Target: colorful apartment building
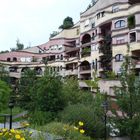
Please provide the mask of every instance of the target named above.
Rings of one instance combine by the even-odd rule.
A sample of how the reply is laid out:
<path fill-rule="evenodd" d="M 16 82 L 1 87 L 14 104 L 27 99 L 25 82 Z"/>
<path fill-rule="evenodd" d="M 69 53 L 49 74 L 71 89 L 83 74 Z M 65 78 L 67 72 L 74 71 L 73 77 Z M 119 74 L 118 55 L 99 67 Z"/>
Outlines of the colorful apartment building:
<path fill-rule="evenodd" d="M 80 15 L 80 21 L 71 28 L 66 30 L 62 30 L 59 34 L 49 40 L 47 43 L 18 52 L 13 52 L 2 54 L 0 54 L 0 59 L 2 63 L 6 65 L 11 77 L 16 78 L 20 78 L 21 74 L 24 70 L 28 68 L 35 69 L 38 74 L 43 74 L 45 67 L 44 61 L 47 60 L 47 65 L 49 68 L 50 72 L 56 72 L 63 77 L 67 77 L 74 76 L 78 78 L 80 88 L 91 89 L 86 83 L 85 80 L 94 80 L 94 74 L 96 71 L 96 76 L 100 78 L 98 85 L 100 90 L 107 93 L 113 97 L 113 88 L 115 85 L 119 86 L 120 84 L 116 77 L 121 73 L 121 66 L 124 60 L 124 56 L 127 54 L 128 46 L 130 47 L 129 55 L 134 59 L 135 65 L 135 71 L 138 76 L 140 73 L 140 0 L 95 0 L 92 6 L 82 13 Z M 110 79 L 108 73 L 113 73 L 115 77 Z"/>

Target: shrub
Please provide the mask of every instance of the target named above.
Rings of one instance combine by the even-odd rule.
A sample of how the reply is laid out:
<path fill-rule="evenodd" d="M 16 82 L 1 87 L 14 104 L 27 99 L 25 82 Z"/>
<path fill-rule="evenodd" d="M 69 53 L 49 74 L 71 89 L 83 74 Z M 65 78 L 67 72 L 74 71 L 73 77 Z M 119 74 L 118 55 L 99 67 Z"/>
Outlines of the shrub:
<path fill-rule="evenodd" d="M 53 117 L 53 114 L 51 112 L 47 112 L 39 111 L 36 110 L 36 111 L 30 113 L 29 121 L 33 124 L 36 125 L 43 125 L 51 121 L 52 121 Z"/>
<path fill-rule="evenodd" d="M 47 131 L 47 132 L 55 135 L 58 136 L 65 138 L 65 140 L 91 140 L 90 137 L 85 136 L 78 131 L 74 129 L 74 126 L 66 124 L 64 124 L 60 122 L 52 122 L 43 127 L 41 127 L 41 130 L 44 131 L 44 130 Z"/>
<path fill-rule="evenodd" d="M 96 112 L 96 106 L 94 110 L 93 106 L 89 105 L 86 106 L 82 104 L 78 104 L 76 105 L 70 105 L 64 109 L 65 110 L 60 113 L 60 118 L 62 122 L 66 123 L 75 124 L 73 125 L 77 126 L 79 121 L 85 122 L 84 123 L 84 127 L 83 129 L 85 130 L 85 134 L 94 138 L 97 137 L 102 137 L 104 132 L 103 129 L 104 129 L 103 125 L 102 116 L 101 114 Z M 98 110 L 97 108 L 98 112 L 100 112 L 99 108 Z"/>
<path fill-rule="evenodd" d="M 73 104 L 81 103 L 85 104 L 89 104 L 93 101 L 93 97 L 91 93 L 80 90 L 79 87 L 77 79 L 76 79 L 72 77 L 73 78 L 69 78 L 65 80 L 63 86 L 62 91 L 63 89 L 63 94 L 66 104 L 66 105 Z"/>
<path fill-rule="evenodd" d="M 7 84 L 3 81 L 0 80 L 0 112 L 2 109 L 6 109 L 7 108 L 10 95 L 11 90 Z"/>
<path fill-rule="evenodd" d="M 128 20 L 128 27 L 131 29 L 135 27 L 135 15 L 130 15 L 127 20 Z"/>

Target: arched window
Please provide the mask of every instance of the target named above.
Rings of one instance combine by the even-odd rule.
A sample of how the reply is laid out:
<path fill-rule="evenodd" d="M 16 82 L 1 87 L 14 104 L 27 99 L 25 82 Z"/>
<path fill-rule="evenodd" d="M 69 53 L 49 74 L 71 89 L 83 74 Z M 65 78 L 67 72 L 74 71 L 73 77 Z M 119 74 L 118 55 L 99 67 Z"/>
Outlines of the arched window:
<path fill-rule="evenodd" d="M 12 60 L 9 58 L 7 58 L 7 61 L 10 62 Z"/>
<path fill-rule="evenodd" d="M 118 54 L 115 56 L 115 60 L 116 62 L 123 61 L 123 55 L 122 54 Z"/>
<path fill-rule="evenodd" d="M 82 44 L 83 44 L 91 42 L 91 38 L 90 34 L 85 34 L 82 38 L 82 42 L 81 40 Z"/>
<path fill-rule="evenodd" d="M 14 62 L 17 62 L 17 58 L 15 56 L 13 59 Z"/>
<path fill-rule="evenodd" d="M 116 22 L 115 23 L 115 28 L 119 28 L 124 27 L 126 26 L 126 22 L 124 20 L 120 20 Z"/>

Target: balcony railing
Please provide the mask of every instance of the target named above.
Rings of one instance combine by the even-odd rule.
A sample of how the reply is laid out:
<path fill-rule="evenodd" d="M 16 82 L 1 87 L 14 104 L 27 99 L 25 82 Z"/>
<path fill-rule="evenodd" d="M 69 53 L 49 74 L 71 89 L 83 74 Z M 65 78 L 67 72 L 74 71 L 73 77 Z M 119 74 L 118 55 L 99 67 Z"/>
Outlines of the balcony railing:
<path fill-rule="evenodd" d="M 136 61 L 135 62 L 135 68 L 140 68 L 140 60 Z"/>
<path fill-rule="evenodd" d="M 90 66 L 81 66 L 80 69 L 80 74 L 84 74 L 91 73 L 91 69 Z"/>
<path fill-rule="evenodd" d="M 65 73 L 66 76 L 71 75 L 78 75 L 78 70 L 76 69 L 74 70 L 66 70 Z"/>
<path fill-rule="evenodd" d="M 91 52 L 85 52 L 87 53 L 83 53 L 82 52 L 81 57 L 87 57 L 91 55 Z"/>
<path fill-rule="evenodd" d="M 20 78 L 21 77 L 21 73 L 19 72 L 10 72 L 9 75 L 11 77 Z"/>

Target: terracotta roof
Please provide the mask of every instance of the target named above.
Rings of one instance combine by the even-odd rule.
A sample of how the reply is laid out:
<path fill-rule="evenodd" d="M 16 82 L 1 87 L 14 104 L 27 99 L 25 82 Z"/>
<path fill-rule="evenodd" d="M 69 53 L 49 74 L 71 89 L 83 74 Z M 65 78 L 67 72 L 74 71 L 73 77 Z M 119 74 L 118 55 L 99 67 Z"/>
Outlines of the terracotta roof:
<path fill-rule="evenodd" d="M 0 54 L 0 60 L 6 61 L 8 59 L 6 58 L 11 58 L 11 59 L 15 57 L 18 59 L 24 57 L 38 57 L 38 58 L 47 56 L 49 54 L 40 54 L 27 52 L 21 51 L 16 51 L 12 52 L 4 53 Z"/>

